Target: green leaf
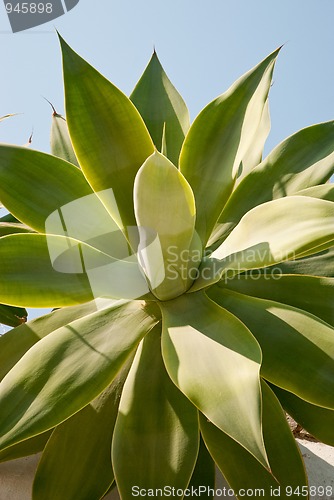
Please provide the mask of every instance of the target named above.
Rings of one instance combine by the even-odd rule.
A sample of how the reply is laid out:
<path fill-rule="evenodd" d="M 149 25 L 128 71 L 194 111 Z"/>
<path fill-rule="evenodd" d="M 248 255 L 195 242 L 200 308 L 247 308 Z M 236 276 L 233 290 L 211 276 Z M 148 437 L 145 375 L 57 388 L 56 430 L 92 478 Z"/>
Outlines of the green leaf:
<path fill-rule="evenodd" d="M 299 274 L 329 277 L 334 277 L 334 246 L 326 250 L 304 258 L 283 262 L 274 266 L 275 272 L 279 272 L 283 274 Z M 263 272 L 270 273 L 272 268 L 263 269 Z"/>
<path fill-rule="evenodd" d="M 11 305 L 33 307 L 59 307 L 86 302 L 94 298 L 87 274 L 84 274 L 78 249 L 79 248 L 74 241 L 73 251 L 78 250 L 73 255 L 73 267 L 64 272 L 58 272 L 52 265 L 49 249 L 51 247 L 60 254 L 64 249 L 68 248 L 68 244 L 72 240 L 57 236 L 48 236 L 37 234 L 17 234 L 7 236 L 0 239 L 0 265 L 1 269 L 0 292 L 0 301 Z"/>
<path fill-rule="evenodd" d="M 316 254 L 320 254 L 320 253 L 329 249 L 329 246 L 327 242 L 326 243 L 320 244 L 313 248 L 311 248 L 302 252 L 298 254 L 298 259 L 302 258 L 306 258 L 312 256 Z"/>
<path fill-rule="evenodd" d="M 140 344 L 123 390 L 112 445 L 112 456 L 116 482 L 122 499 L 126 500 L 133 497 L 132 488 L 135 484 L 139 488 L 149 489 L 164 488 L 167 484 L 184 490 L 188 484 L 194 468 L 198 452 L 199 441 L 198 418 L 197 410 L 174 385 L 166 373 L 161 354 L 161 328 L 159 324 Z"/>
<path fill-rule="evenodd" d="M 254 135 L 252 142 L 250 146 L 242 160 L 242 170 L 240 175 L 237 180 L 238 182 L 244 177 L 256 166 L 262 161 L 262 157 L 265 144 L 267 138 L 269 134 L 271 127 L 269 107 L 269 99 L 267 99 L 263 107 L 259 123 Z M 256 97 L 256 93 L 252 98 Z"/>
<path fill-rule="evenodd" d="M 36 454 L 42 452 L 51 435 L 52 431 L 51 430 L 44 433 L 38 435 L 31 438 L 9 447 L 4 450 L 0 451 L 0 463 L 9 461 L 14 460 Z"/>
<path fill-rule="evenodd" d="M 168 159 L 156 151 L 144 164 L 139 171 L 136 177 L 134 189 L 135 213 L 140 235 L 139 254 L 140 261 L 146 275 L 149 280 L 151 289 L 160 300 L 167 300 L 185 292 L 189 285 L 189 280 L 186 272 L 182 274 L 182 269 L 184 262 L 182 255 L 189 252 L 194 235 L 195 217 L 195 205 L 194 198 L 191 188 L 183 176 Z"/>
<path fill-rule="evenodd" d="M 224 433 L 201 416 L 200 421 L 201 431 L 205 441 L 214 459 L 232 488 L 234 489 L 237 498 L 244 498 L 247 490 L 252 490 L 254 494 L 257 489 L 260 497 L 268 499 L 273 498 L 273 491 L 276 490 L 276 496 L 280 498 L 299 498 L 298 494 L 287 495 L 285 487 L 300 488 L 307 485 L 307 480 L 301 455 L 290 430 L 283 411 L 276 397 L 264 382 L 262 386 L 263 396 L 263 433 L 271 471 L 266 470 L 253 456 Z"/>
<path fill-rule="evenodd" d="M 275 386 L 271 386 L 276 395 L 284 408 L 301 426 L 323 443 L 334 446 L 334 411 L 328 409 L 313 405 L 299 398 L 290 392 L 286 391 Z"/>
<path fill-rule="evenodd" d="M 167 370 L 172 380 L 189 399 L 218 427 L 229 435 L 257 458 L 265 466 L 267 461 L 263 443 L 261 427 L 261 400 L 259 378 L 259 372 L 261 360 L 261 352 L 257 343 L 245 326 L 226 310 L 216 305 L 202 293 L 191 295 L 183 295 L 175 300 L 159 303 L 163 314 L 162 353 Z"/>
<path fill-rule="evenodd" d="M 135 255 L 127 259 L 122 260 L 110 256 L 84 243 L 65 236 L 33 234 L 17 234 L 4 237 L 0 239 L 0 264 L 3 270 L 0 282 L 0 301 L 11 305 L 33 307 L 60 307 L 79 304 L 91 300 L 95 297 L 136 299 L 144 296 L 148 298 L 149 289 L 140 269 Z"/>
<path fill-rule="evenodd" d="M 321 185 L 315 186 L 299 191 L 298 191 L 293 195 L 305 196 L 314 197 L 320 199 L 322 199 L 334 202 L 334 185 L 332 184 L 325 184 Z"/>
<path fill-rule="evenodd" d="M 334 329 L 318 318 L 305 311 L 277 302 L 255 298 L 220 288 L 216 286 L 208 291 L 208 295 L 220 305 L 224 307 L 237 316 L 250 330 L 261 346 L 263 357 L 261 372 L 263 377 L 274 384 L 295 394 L 306 401 L 316 405 L 334 409 Z"/>
<path fill-rule="evenodd" d="M 333 244 L 334 236 L 334 203 L 309 197 L 295 196 L 290 196 L 263 204 L 254 208 L 244 216 L 225 241 L 210 255 L 210 259 L 204 260 L 199 278 L 192 287 L 192 292 L 216 282 L 224 275 L 228 278 L 245 271 L 269 266 L 287 260 L 294 259 L 306 252 L 317 251 L 317 247 L 321 246 L 329 248 Z"/>
<path fill-rule="evenodd" d="M 42 339 L 28 351 L 0 383 L 0 450 L 39 434 L 58 425 L 91 402 L 111 383 L 143 337 L 158 321 L 154 315 L 154 311 L 144 308 L 144 302 L 134 301 L 129 303 L 119 303 L 110 308 L 100 311 L 60 328 Z"/>
<path fill-rule="evenodd" d="M 224 283 L 224 287 L 246 295 L 275 301 L 290 305 L 307 311 L 322 319 L 334 327 L 334 278 L 321 278 L 312 276 L 284 275 L 273 271 L 263 274 L 256 272 L 251 272 L 245 275 L 238 275 L 236 279 L 228 280 Z"/>
<path fill-rule="evenodd" d="M 221 259 L 228 257 L 239 252 L 251 253 L 255 249 L 260 251 L 259 255 L 254 254 L 255 262 L 245 263 L 245 270 L 269 265 L 295 257 L 309 250 L 316 249 L 319 245 L 328 244 L 334 240 L 334 203 L 313 198 L 292 196 L 266 203 L 254 208 L 244 216 L 238 225 L 220 247 L 212 253 L 211 257 Z M 243 267 L 242 258 L 238 260 Z M 260 261 L 255 260 L 260 257 Z"/>
<path fill-rule="evenodd" d="M 67 123 L 75 152 L 82 169 L 92 187 L 99 195 L 120 228 L 135 225 L 132 197 L 134 178 L 139 168 L 154 151 L 154 146 L 144 123 L 138 111 L 128 98 L 118 89 L 78 55 L 60 38 L 63 57 L 63 64 Z"/>
<path fill-rule="evenodd" d="M 82 173 L 78 168 L 58 158 L 33 150 L 14 146 L 0 145 L 0 198 L 8 210 L 16 217 L 37 231 L 44 232 L 46 220 L 51 213 L 69 203 L 88 195 L 92 195 L 93 192 Z"/>
<path fill-rule="evenodd" d="M 1 223 L 0 224 L 0 237 L 5 236 L 10 234 L 21 233 L 34 232 L 33 230 L 24 224 L 19 223 L 15 223 L 3 222 Z"/>
<path fill-rule="evenodd" d="M 52 117 L 52 121 L 50 141 L 52 155 L 56 156 L 69 162 L 79 167 L 79 164 L 75 154 L 69 133 L 67 125 L 66 120 L 63 116 L 59 114 L 54 110 Z"/>
<path fill-rule="evenodd" d="M 161 64 L 155 51 L 154 52 L 149 63 L 131 95 L 130 98 L 137 108 L 143 118 L 152 138 L 156 148 L 161 151 L 162 143 L 163 131 L 165 128 L 165 139 L 169 158 L 177 166 L 182 143 L 190 125 L 189 113 L 186 104 L 167 76 Z"/>
<path fill-rule="evenodd" d="M 277 488 L 278 484 L 270 472 L 265 468 L 244 448 L 237 442 L 215 426 L 204 416 L 200 414 L 200 427 L 203 438 L 214 460 L 222 472 L 237 497 L 241 489 L 252 489 L 253 491 L 260 488 L 265 490 L 265 494 L 262 498 L 269 498 L 270 488 Z"/>
<path fill-rule="evenodd" d="M 81 500 L 89 500 L 101 498 L 108 490 L 114 479 L 111 461 L 111 448 L 112 436 L 116 419 L 121 392 L 129 367 L 128 362 L 111 385 L 99 396 L 87 406 L 58 426 L 54 431 L 46 446 L 38 466 L 34 482 L 32 499 L 37 500 L 58 500 L 62 498 L 77 500 L 79 490 Z"/>
<path fill-rule="evenodd" d="M 291 136 L 274 149 L 272 153 L 259 165 L 250 172 L 242 181 L 233 193 L 220 216 L 218 224 L 209 242 L 210 245 L 219 240 L 223 240 L 231 231 L 248 211 L 257 206 L 268 201 L 294 194 L 297 191 L 326 182 L 334 172 L 334 121 L 307 127 Z"/>
<path fill-rule="evenodd" d="M 86 316 L 104 308 L 112 306 L 115 301 L 99 299 L 76 306 L 62 308 L 40 317 L 36 318 L 13 329 L 0 336 L 0 381 L 26 352 L 42 338 L 61 327 L 67 325 L 75 320 Z M 8 306 L 0 306 L 4 308 Z"/>
<path fill-rule="evenodd" d="M 215 487 L 215 463 L 211 457 L 201 437 L 199 450 L 196 465 L 190 482 L 188 488 L 191 492 L 194 489 L 198 489 L 201 493 L 200 497 L 208 499 L 214 500 L 214 496 L 213 494 Z M 203 488 L 207 488 L 204 494 L 203 492 Z"/>
<path fill-rule="evenodd" d="M 13 216 L 13 215 L 9 213 L 0 218 L 0 223 L 5 223 L 3 222 L 10 223 L 20 223 L 20 221 Z"/>
<path fill-rule="evenodd" d="M 28 314 L 26 310 L 27 309 L 14 307 L 0 304 L 0 323 L 13 327 L 20 325 L 26 321 Z M 0 344 L 2 339 L 3 335 L 0 335 Z M 0 350 L 0 358 L 2 354 Z M 0 369 L 1 372 L 1 366 Z"/>
<path fill-rule="evenodd" d="M 207 241 L 220 214 L 233 189 L 239 166 L 251 145 L 261 117 L 264 104 L 268 96 L 274 64 L 279 50 L 276 50 L 257 66 L 242 77 L 227 91 L 207 106 L 196 118 L 187 135 L 181 151 L 180 160 L 180 169 L 189 182 L 194 192 L 198 214 L 196 228 L 204 245 Z"/>

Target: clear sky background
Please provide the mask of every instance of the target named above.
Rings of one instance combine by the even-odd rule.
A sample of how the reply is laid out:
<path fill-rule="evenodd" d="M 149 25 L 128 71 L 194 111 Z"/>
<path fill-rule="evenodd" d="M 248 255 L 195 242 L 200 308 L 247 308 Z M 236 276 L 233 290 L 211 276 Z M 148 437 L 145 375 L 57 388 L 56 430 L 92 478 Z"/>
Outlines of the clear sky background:
<path fill-rule="evenodd" d="M 299 129 L 315 123 L 334 119 L 334 0 L 193 0 L 117 0 L 80 0 L 79 4 L 70 12 L 52 22 L 21 33 L 12 34 L 4 6 L 0 3 L 0 54 L 1 66 L 0 89 L 0 116 L 9 113 L 23 113 L 13 118 L 0 123 L 0 141 L 24 145 L 34 128 L 33 148 L 48 152 L 51 111 L 43 96 L 51 101 L 59 113 L 64 112 L 60 49 L 54 28 L 58 29 L 67 42 L 81 55 L 129 95 L 147 63 L 155 46 L 167 74 L 186 100 L 193 119 L 206 104 L 229 87 L 232 82 L 280 45 L 285 44 L 276 66 L 271 98 L 272 131 L 266 147 L 267 152 L 287 136 Z"/>
<path fill-rule="evenodd" d="M 211 100 L 227 89 L 234 80 L 257 63 L 278 46 L 285 43 L 276 67 L 271 97 L 272 130 L 267 149 L 271 148 L 294 131 L 314 123 L 334 119 L 334 0 L 328 0 L 192 0 L 141 0 L 81 0 L 74 9 L 51 23 L 20 33 L 12 35 L 4 6 L 0 4 L 0 53 L 1 67 L 0 90 L 0 115 L 16 112 L 23 114 L 1 124 L 0 139 L 4 142 L 25 143 L 34 127 L 34 148 L 48 151 L 49 143 L 50 109 L 41 96 L 47 97 L 61 114 L 64 110 L 60 51 L 54 27 L 58 29 L 71 46 L 125 92 L 130 93 L 149 59 L 154 45 L 166 71 L 187 102 L 192 118 Z"/>

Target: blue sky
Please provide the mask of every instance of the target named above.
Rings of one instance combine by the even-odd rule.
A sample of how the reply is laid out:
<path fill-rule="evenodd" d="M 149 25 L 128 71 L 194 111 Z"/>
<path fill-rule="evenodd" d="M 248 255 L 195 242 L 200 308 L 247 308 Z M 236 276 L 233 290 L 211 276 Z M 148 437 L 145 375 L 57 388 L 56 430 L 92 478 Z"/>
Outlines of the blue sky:
<path fill-rule="evenodd" d="M 34 148 L 48 151 L 49 146 L 50 109 L 41 95 L 53 102 L 59 112 L 63 112 L 63 95 L 61 75 L 61 58 L 54 26 L 58 29 L 72 47 L 127 93 L 131 91 L 149 59 L 154 45 L 169 76 L 185 98 L 193 119 L 206 103 L 221 93 L 239 76 L 281 44 L 286 43 L 277 63 L 271 97 L 272 132 L 266 149 L 270 149 L 288 135 L 305 126 L 334 118 L 334 62 L 333 58 L 334 36 L 333 24 L 334 4 L 333 0 L 281 0 L 277 2 L 261 0 L 209 0 L 202 2 L 185 0 L 153 1 L 80 0 L 79 4 L 70 12 L 52 22 L 25 32 L 12 34 L 4 7 L 0 4 L 0 47 L 2 76 L 0 80 L 1 114 L 16 112 L 23 114 L 1 124 L 1 141 L 24 143 L 34 127 Z"/>
<path fill-rule="evenodd" d="M 0 124 L 1 142 L 24 144 L 34 128 L 33 148 L 49 152 L 49 131 L 52 111 L 42 97 L 49 99 L 60 113 L 64 112 L 60 49 L 54 28 L 58 30 L 72 47 L 126 93 L 130 93 L 148 61 L 154 46 L 167 73 L 187 102 L 192 118 L 211 100 L 227 89 L 233 81 L 280 45 L 285 44 L 277 63 L 271 97 L 272 131 L 266 147 L 267 152 L 287 136 L 299 129 L 315 123 L 334 119 L 334 32 L 333 28 L 334 0 L 282 0 L 278 2 L 261 0 L 207 0 L 203 2 L 185 0 L 153 1 L 80 0 L 79 4 L 70 12 L 52 22 L 25 32 L 12 34 L 4 6 L 0 4 L 0 44 L 1 66 L 0 93 L 0 116 L 9 113 L 22 113 Z"/>

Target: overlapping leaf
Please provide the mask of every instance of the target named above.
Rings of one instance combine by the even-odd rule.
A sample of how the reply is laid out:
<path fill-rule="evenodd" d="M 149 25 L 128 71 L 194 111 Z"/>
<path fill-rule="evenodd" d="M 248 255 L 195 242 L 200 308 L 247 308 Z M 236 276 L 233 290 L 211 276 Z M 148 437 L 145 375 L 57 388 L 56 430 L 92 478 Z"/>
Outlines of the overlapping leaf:
<path fill-rule="evenodd" d="M 238 275 L 235 279 L 226 281 L 221 286 L 246 295 L 275 301 L 290 305 L 307 311 L 322 319 L 334 327 L 334 278 L 322 278 L 314 276 L 284 275 L 273 271 L 263 274 L 254 274 Z"/>
<path fill-rule="evenodd" d="M 261 115 L 259 123 L 257 128 L 252 139 L 252 142 L 242 160 L 240 168 L 241 171 L 237 179 L 237 184 L 244 177 L 256 166 L 262 161 L 263 152 L 266 140 L 269 134 L 271 127 L 269 107 L 269 99 L 267 99 L 264 104 Z M 256 93 L 252 98 L 256 97 Z"/>
<path fill-rule="evenodd" d="M 261 400 L 259 380 L 259 372 L 261 360 L 261 352 L 257 343 L 245 326 L 235 317 L 209 300 L 204 294 L 198 293 L 194 295 L 183 295 L 175 300 L 159 303 L 163 313 L 163 326 L 162 349 L 165 365 L 172 380 L 180 389 L 206 416 L 214 424 L 242 445 L 263 464 L 267 463 L 261 432 Z"/>
<path fill-rule="evenodd" d="M 27 320 L 28 312 L 23 308 L 13 307 L 6 305 L 0 304 L 0 323 L 13 327 L 19 326 Z M 0 337 L 0 343 L 3 336 L 2 334 Z M 1 356 L 2 352 L 0 355 Z M 0 369 L 1 371 L 1 366 Z"/>
<path fill-rule="evenodd" d="M 140 269 L 135 256 L 126 260 L 115 258 L 77 240 L 64 236 L 33 234 L 17 234 L 0 238 L 0 265 L 3 270 L 0 285 L 0 301 L 4 303 L 18 306 L 39 307 L 60 307 L 78 304 L 91 300 L 95 297 L 136 299 L 146 295 L 150 291 Z"/>
<path fill-rule="evenodd" d="M 284 408 L 301 426 L 323 443 L 334 446 L 334 411 L 329 409 L 313 405 L 299 398 L 292 393 L 275 386 L 271 386 L 276 395 Z"/>
<path fill-rule="evenodd" d="M 0 198 L 11 213 L 20 220 L 37 231 L 44 232 L 46 219 L 51 213 L 76 200 L 93 193 L 82 173 L 78 168 L 56 157 L 32 150 L 13 146 L 0 145 Z"/>
<path fill-rule="evenodd" d="M 189 182 L 194 192 L 198 214 L 196 228 L 202 240 L 204 246 L 222 210 L 232 191 L 239 168 L 244 156 L 248 154 L 255 134 L 260 123 L 264 105 L 268 97 L 275 60 L 278 54 L 278 50 L 270 54 L 267 58 L 237 81 L 230 89 L 207 106 L 194 121 L 187 135 L 181 151 L 180 160 L 180 169 Z"/>
<path fill-rule="evenodd" d="M 59 114 L 54 110 L 52 117 L 52 121 L 50 141 L 52 155 L 56 156 L 69 162 L 79 167 L 79 164 L 75 154 L 69 134 L 67 125 L 66 120 L 63 116 Z"/>
<path fill-rule="evenodd" d="M 166 372 L 161 355 L 160 325 L 158 325 L 140 344 L 123 390 L 112 445 L 113 464 L 117 485 L 122 499 L 127 500 L 133 498 L 132 487 L 135 485 L 146 490 L 159 488 L 163 489 L 167 485 L 171 485 L 177 489 L 184 490 L 187 486 L 193 471 L 198 452 L 199 440 L 198 419 L 197 410 L 174 385 Z M 183 498 L 179 494 L 176 498 Z"/>
<path fill-rule="evenodd" d="M 65 326 L 78 319 L 89 315 L 99 310 L 112 306 L 114 302 L 110 300 L 97 299 L 93 301 L 76 306 L 62 308 L 22 324 L 18 327 L 7 332 L 0 336 L 0 381 L 8 372 L 33 345 L 47 335 L 61 327 Z"/>
<path fill-rule="evenodd" d="M 329 248 L 329 249 L 304 258 L 283 262 L 274 266 L 274 272 L 279 272 L 283 274 L 295 274 L 312 275 L 320 277 L 334 277 L 334 247 Z M 264 269 L 264 272 L 269 273 L 273 271 L 273 268 Z"/>
<path fill-rule="evenodd" d="M 5 236 L 10 234 L 21 233 L 34 232 L 33 230 L 24 224 L 19 223 L 15 223 L 3 222 L 1 223 L 0 224 L 0 237 Z"/>
<path fill-rule="evenodd" d="M 211 254 L 210 259 L 204 260 L 199 278 L 191 289 L 193 291 L 206 287 L 220 279 L 224 273 L 227 278 L 248 270 L 266 267 L 286 260 L 293 259 L 306 253 L 316 253 L 318 247 L 327 248 L 333 246 L 334 236 L 334 203 L 309 197 L 291 196 L 266 203 L 254 208 L 244 216 L 225 241 Z"/>
<path fill-rule="evenodd" d="M 261 497 L 268 499 L 272 498 L 274 488 L 280 498 L 299 498 L 297 492 L 287 496 L 285 489 L 288 485 L 294 491 L 307 485 L 307 481 L 305 471 L 300 453 L 288 425 L 283 411 L 274 395 L 267 385 L 263 382 L 262 386 L 263 396 L 263 433 L 270 466 L 270 471 L 266 469 L 250 454 L 237 443 L 202 416 L 200 420 L 201 431 L 205 441 L 214 459 L 226 478 L 238 498 L 244 498 L 246 491 L 261 492 Z"/>
<path fill-rule="evenodd" d="M 168 158 L 177 166 L 182 144 L 190 125 L 189 113 L 186 105 L 183 99 L 168 78 L 161 64 L 155 50 L 148 65 L 130 97 L 131 101 L 135 104 L 146 124 L 156 148 L 162 150 L 162 141 L 164 136 L 164 145 Z"/>
<path fill-rule="evenodd" d="M 331 121 L 306 128 L 291 136 L 274 149 L 272 153 L 258 166 L 251 171 L 242 181 L 232 195 L 220 216 L 218 223 L 210 240 L 209 245 L 225 238 L 248 211 L 257 206 L 268 201 L 293 194 L 297 191 L 326 182 L 334 172 L 334 122 Z"/>
<path fill-rule="evenodd" d="M 77 244 L 73 245 L 73 258 L 66 260 L 67 272 L 59 272 L 53 267 L 50 257 L 48 244 L 52 244 L 54 250 L 58 249 L 58 253 L 62 253 L 68 246 L 69 240 L 60 236 L 47 237 L 39 234 L 17 234 L 1 238 L 0 245 L 0 264 L 1 268 L 0 295 L 1 302 L 18 306 L 37 307 L 59 307 L 86 302 L 94 298 L 87 274 L 83 272 L 82 264 Z"/>
<path fill-rule="evenodd" d="M 20 223 L 20 221 L 13 216 L 13 215 L 9 213 L 5 215 L 3 215 L 0 219 L 0 223 Z"/>
<path fill-rule="evenodd" d="M 128 362 L 113 382 L 104 392 L 83 409 L 58 426 L 54 431 L 46 446 L 36 472 L 33 488 L 33 499 L 52 500 L 63 498 L 76 500 L 78 496 L 78 485 L 80 485 L 80 498 L 88 500 L 95 498 L 101 498 L 108 490 L 114 479 L 111 460 L 111 444 L 113 431 L 118 409 L 119 401 L 124 381 L 129 369 Z"/>
<path fill-rule="evenodd" d="M 7 208 L 21 220 L 25 221 L 29 226 L 43 233 L 56 234 L 74 238 L 83 242 L 87 242 L 100 250 L 105 251 L 115 259 L 128 259 L 130 253 L 127 241 L 99 199 L 94 193 L 79 169 L 67 162 L 55 157 L 34 151 L 8 146 L 0 146 L 0 178 L 3 182 L 0 186 L 0 195 L 6 204 Z M 30 232 L 29 227 L 13 222 L 2 222 L 0 230 L 8 232 Z M 25 193 L 29 188 L 29 196 Z M 49 238 L 47 243 L 52 244 Z"/>
<path fill-rule="evenodd" d="M 200 445 L 196 465 L 190 482 L 188 487 L 191 492 L 193 487 L 195 491 L 201 487 L 201 497 L 210 500 L 214 500 L 214 491 L 216 483 L 216 468 L 215 463 L 208 451 L 204 443 L 202 437 L 200 440 Z M 202 492 L 205 487 L 206 491 Z"/>
<path fill-rule="evenodd" d="M 140 240 L 139 249 L 140 261 L 154 293 L 160 300 L 167 300 L 183 293 L 188 287 L 189 279 L 186 270 L 182 271 L 185 266 L 183 255 L 191 253 L 191 245 L 194 239 L 195 216 L 195 204 L 192 190 L 184 177 L 169 160 L 156 151 L 144 164 L 139 171 L 135 181 L 134 194 L 136 219 L 139 227 Z M 200 247 L 198 251 L 200 259 Z"/>
<path fill-rule="evenodd" d="M 207 292 L 211 298 L 237 316 L 250 330 L 261 346 L 263 357 L 261 372 L 263 377 L 274 384 L 295 394 L 306 401 L 318 406 L 334 409 L 334 345 L 333 340 L 334 330 L 331 326 L 305 311 L 277 302 L 256 298 L 225 290 L 218 287 L 213 287 Z"/>
<path fill-rule="evenodd" d="M 42 452 L 46 445 L 51 435 L 52 429 L 43 433 L 9 447 L 4 450 L 0 451 L 0 463 L 25 457 L 36 454 Z"/>
<path fill-rule="evenodd" d="M 71 49 L 60 37 L 63 59 L 66 111 L 66 117 L 73 146 L 80 165 L 89 182 L 95 191 L 99 193 L 102 200 L 120 227 L 131 226 L 135 224 L 132 197 L 134 178 L 139 168 L 154 151 L 154 147 L 146 127 L 137 109 L 125 95 Z M 109 194 L 103 195 L 106 190 L 113 190 L 114 199 L 110 199 Z"/>
<path fill-rule="evenodd" d="M 313 197 L 320 199 L 322 199 L 334 202 L 334 185 L 329 183 L 326 184 L 320 185 L 319 185 L 308 188 L 303 190 L 297 191 L 294 195 L 306 196 Z"/>
<path fill-rule="evenodd" d="M 121 303 L 78 320 L 53 332 L 42 339 L 27 352 L 0 383 L 0 404 L 2 409 L 0 417 L 0 450 L 52 428 L 83 408 L 102 392 L 113 380 L 145 334 L 153 328 L 157 322 L 154 311 L 146 309 L 141 301 L 122 304 Z"/>

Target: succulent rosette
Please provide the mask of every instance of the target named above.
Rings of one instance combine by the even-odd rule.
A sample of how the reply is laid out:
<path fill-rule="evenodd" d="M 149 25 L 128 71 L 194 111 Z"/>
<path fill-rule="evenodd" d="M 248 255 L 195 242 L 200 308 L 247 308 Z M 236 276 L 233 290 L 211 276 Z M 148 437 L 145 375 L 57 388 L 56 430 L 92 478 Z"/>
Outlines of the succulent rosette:
<path fill-rule="evenodd" d="M 174 487 L 178 498 L 186 496 L 187 488 L 205 485 L 214 489 L 216 464 L 238 497 L 243 490 L 263 488 L 268 499 L 272 488 L 291 486 L 301 490 L 308 485 L 302 458 L 286 419 L 284 409 L 319 440 L 334 445 L 334 323 L 333 292 L 334 188 L 328 181 L 334 171 L 334 122 L 307 127 L 282 142 L 263 160 L 263 149 L 270 127 L 268 100 L 277 49 L 203 109 L 191 125 L 186 105 L 166 75 L 155 52 L 129 99 L 61 40 L 67 121 L 54 111 L 51 140 L 52 155 L 17 146 L 0 145 L 0 199 L 10 213 L 0 224 L 0 301 L 7 307 L 53 307 L 55 311 L 16 327 L 0 337 L 0 461 L 42 452 L 33 487 L 33 500 L 101 499 L 115 484 L 122 499 L 133 498 L 133 486 L 148 491 Z"/>

